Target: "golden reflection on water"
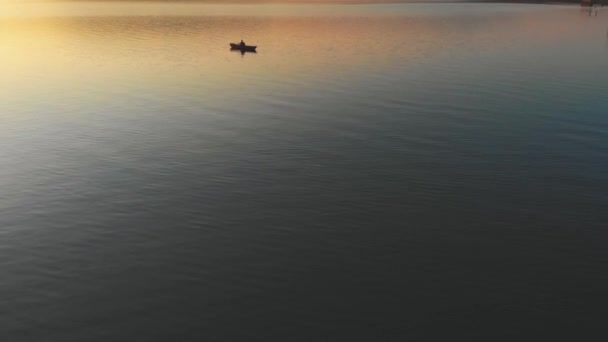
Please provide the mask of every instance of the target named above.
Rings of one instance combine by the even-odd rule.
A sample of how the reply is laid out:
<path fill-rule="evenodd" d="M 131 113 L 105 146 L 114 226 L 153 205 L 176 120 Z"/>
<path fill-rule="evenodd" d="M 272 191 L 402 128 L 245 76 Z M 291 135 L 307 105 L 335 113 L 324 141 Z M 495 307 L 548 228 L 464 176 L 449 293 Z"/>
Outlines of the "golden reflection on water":
<path fill-rule="evenodd" d="M 317 4 L 310 5 L 298 0 L 291 1 L 300 3 L 285 4 L 291 0 L 259 1 L 262 3 L 246 4 L 247 0 L 236 0 L 229 4 L 207 3 L 203 0 L 197 2 L 117 1 L 84 1 L 76 2 L 72 1 L 36 0 L 27 1 L 17 0 L 3 0 L 0 4 L 0 17 L 19 17 L 28 16 L 32 17 L 47 16 L 202 16 L 312 16 L 327 15 L 331 16 L 394 15 L 396 10 L 401 11 L 401 4 L 374 4 L 369 1 L 357 1 L 345 0 L 348 6 L 344 6 L 339 1 L 321 1 Z M 435 12 L 435 8 L 429 11 L 427 4 L 410 4 L 409 10 L 415 11 L 419 14 L 428 14 Z M 355 7 L 351 4 L 359 2 Z"/>
<path fill-rule="evenodd" d="M 199 18 L 177 17 L 162 18 L 154 17 L 125 18 L 113 17 L 95 17 L 91 18 L 43 18 L 5 21 L 0 35 L 1 47 L 0 59 L 4 76 L 16 80 L 30 80 L 44 73 L 45 77 L 66 79 L 98 76 L 102 79 L 135 76 L 142 78 L 190 78 L 204 75 L 206 83 L 216 86 L 235 80 L 226 80 L 224 75 L 244 66 L 251 72 L 280 77 L 352 70 L 359 67 L 376 67 L 390 59 L 406 59 L 430 53 L 439 46 L 432 46 L 441 35 L 441 29 L 417 20 L 396 20 L 304 18 L 288 19 L 278 17 L 261 19 L 255 18 L 203 17 Z M 259 46 L 259 53 L 242 55 L 228 51 L 228 43 L 240 39 Z"/>
<path fill-rule="evenodd" d="M 62 91 L 83 83 L 91 88 L 112 86 L 118 89 L 134 85 L 149 87 L 158 84 L 195 88 L 208 96 L 243 85 L 242 80 L 262 80 L 255 87 L 272 87 L 279 83 L 299 82 L 308 79 L 336 79 L 394 68 L 401 69 L 414 68 L 465 51 L 475 54 L 491 51 L 508 53 L 513 46 L 530 44 L 528 39 L 539 40 L 540 35 L 546 45 L 571 33 L 574 38 L 577 33 L 569 26 L 555 26 L 555 17 L 561 15 L 538 17 L 535 11 L 520 11 L 483 15 L 444 15 L 430 16 L 428 7 L 414 7 L 409 15 L 407 9 L 394 15 L 364 16 L 364 7 L 353 6 L 359 15 L 324 15 L 338 7 L 323 7 L 317 15 L 310 15 L 305 11 L 298 16 L 272 15 L 288 8 L 284 6 L 240 6 L 240 14 L 254 8 L 265 15 L 243 16 L 225 16 L 220 14 L 236 11 L 234 6 L 179 5 L 166 12 L 180 15 L 182 10 L 196 8 L 187 15 L 146 16 L 141 14 L 168 9 L 168 4 L 86 4 L 82 7 L 63 4 L 38 9 L 42 16 L 25 15 L 0 19 L 0 66 L 4 80 L 3 93 L 7 96 L 17 96 L 44 91 Z M 242 55 L 228 50 L 228 42 L 241 40 L 258 46 L 259 53 Z M 86 15 L 93 8 L 98 10 L 94 16 Z M 310 13 L 314 13 L 315 7 L 304 6 Z M 65 14 L 60 17 L 52 16 L 55 12 Z M 122 15 L 104 15 L 105 12 Z M 191 15 L 209 13 L 214 15 Z"/>

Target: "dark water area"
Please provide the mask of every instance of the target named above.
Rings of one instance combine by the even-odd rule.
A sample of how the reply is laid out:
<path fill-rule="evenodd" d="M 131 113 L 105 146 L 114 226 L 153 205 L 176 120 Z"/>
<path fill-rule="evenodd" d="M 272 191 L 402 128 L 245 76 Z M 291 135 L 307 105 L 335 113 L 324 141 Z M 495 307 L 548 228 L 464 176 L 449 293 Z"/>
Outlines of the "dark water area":
<path fill-rule="evenodd" d="M 608 11 L 591 17 L 577 8 L 553 6 L 448 4 L 320 7 L 259 6 L 247 16 L 217 7 L 182 5 L 169 15 L 156 15 L 159 4 L 127 9 L 101 4 L 94 13 L 72 8 L 64 16 L 53 10 L 0 17 L 0 341 L 386 341 L 591 339 L 605 333 L 608 278 L 608 114 Z M 259 46 L 257 54 L 229 52 L 228 43 L 242 39 Z"/>

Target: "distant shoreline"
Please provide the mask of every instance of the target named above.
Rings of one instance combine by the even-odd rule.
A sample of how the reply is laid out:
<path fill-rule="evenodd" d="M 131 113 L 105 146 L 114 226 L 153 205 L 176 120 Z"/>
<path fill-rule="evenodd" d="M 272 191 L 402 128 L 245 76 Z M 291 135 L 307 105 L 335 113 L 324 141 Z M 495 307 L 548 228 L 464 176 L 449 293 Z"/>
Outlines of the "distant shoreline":
<path fill-rule="evenodd" d="M 396 4 L 419 3 L 493 3 L 516 4 L 531 4 L 562 5 L 570 4 L 573 5 L 578 5 L 582 2 L 579 0 L 554 0 L 548 1 L 536 0 L 491 0 L 487 1 L 481 0 L 432 0 L 428 1 L 420 0 L 407 1 L 399 0 L 362 1 L 354 0 L 340 0 L 336 1 L 328 0 L 286 0 L 282 1 L 254 0 L 250 1 L 244 0 L 229 0 L 225 1 L 213 0 L 50 0 L 50 2 L 158 2 L 187 3 L 224 4 L 332 4 L 336 5 L 345 4 Z M 37 0 L 31 0 L 28 2 L 37 2 Z"/>
<path fill-rule="evenodd" d="M 303 5 L 307 4 L 330 5 L 371 5 L 394 4 L 417 4 L 462 3 L 481 4 L 485 3 L 490 4 L 523 4 L 546 5 L 566 5 L 581 6 L 581 0 L 550 0 L 546 1 L 540 0 L 426 0 L 381 0 L 377 1 L 361 0 L 339 0 L 335 1 L 329 0 L 21 0 L 22 3 L 35 3 L 39 2 L 54 3 L 64 3 L 68 2 L 79 3 L 85 3 L 122 2 L 126 3 L 130 2 L 169 3 L 194 3 L 214 5 L 268 5 L 272 4 L 281 5 Z M 604 5 L 608 5 L 608 0 L 599 0 L 600 6 L 603 1 Z"/>

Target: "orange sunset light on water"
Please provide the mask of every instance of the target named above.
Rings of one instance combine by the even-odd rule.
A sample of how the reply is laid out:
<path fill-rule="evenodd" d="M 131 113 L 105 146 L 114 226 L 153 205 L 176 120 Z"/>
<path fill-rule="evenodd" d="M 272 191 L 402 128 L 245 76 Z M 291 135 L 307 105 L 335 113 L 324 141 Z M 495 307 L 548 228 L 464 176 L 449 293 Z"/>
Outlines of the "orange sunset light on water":
<path fill-rule="evenodd" d="M 149 79 L 151 84 L 194 82 L 204 78 L 204 92 L 220 94 L 225 88 L 234 87 L 234 83 L 222 75 L 246 61 L 252 73 L 278 79 L 309 78 L 323 74 L 337 78 L 348 77 L 363 70 L 382 70 L 396 63 L 423 64 L 428 61 L 446 56 L 453 50 L 464 50 L 471 39 L 487 40 L 486 49 L 499 51 L 509 47 L 500 37 L 508 37 L 513 26 L 526 27 L 531 32 L 545 35 L 548 42 L 567 33 L 546 22 L 538 21 L 532 13 L 497 17 L 490 20 L 473 16 L 463 19 L 445 17 L 441 21 L 453 21 L 455 25 L 437 25 L 423 19 L 426 13 L 413 4 L 412 14 L 393 17 L 385 10 L 371 9 L 377 16 L 360 17 L 368 8 L 356 6 L 345 13 L 335 14 L 342 6 L 278 5 L 228 5 L 115 2 L 101 6 L 97 3 L 48 3 L 43 6 L 22 4 L 18 6 L 26 14 L 9 16 L 4 11 L 3 28 L 0 32 L 0 62 L 5 76 L 14 80 L 12 90 L 27 86 L 32 77 L 54 89 L 69 88 L 73 82 L 87 78 L 93 84 L 119 83 L 133 75 Z M 227 51 L 228 43 L 240 39 L 259 46 L 259 54 L 242 56 Z M 153 13 L 172 13 L 180 19 L 172 19 L 171 25 Z M 365 53 L 359 43 L 362 38 L 367 42 L 365 49 L 379 53 Z M 245 13 L 256 13 L 236 23 L 235 18 Z M 487 28 L 483 32 L 474 28 L 481 24 Z M 41 77 L 49 73 L 54 77 Z M 285 50 L 285 46 L 297 47 Z"/>
<path fill-rule="evenodd" d="M 108 1 L 80 0 L 65 1 L 59 0 L 33 0 L 29 1 L 7 0 L 1 0 L 0 5 L 2 10 L 0 16 L 43 16 L 106 15 L 129 15 L 237 15 L 313 15 L 325 14 L 356 15 L 391 14 L 390 10 L 368 7 L 350 7 L 340 6 L 340 4 L 376 4 L 401 3 L 409 1 L 331 1 L 286 0 L 272 1 L 261 0 L 209 1 L 204 0 L 182 1 L 163 0 L 151 1 L 147 0 L 133 1 L 112 0 Z M 319 6 L 309 6 L 315 4 Z"/>

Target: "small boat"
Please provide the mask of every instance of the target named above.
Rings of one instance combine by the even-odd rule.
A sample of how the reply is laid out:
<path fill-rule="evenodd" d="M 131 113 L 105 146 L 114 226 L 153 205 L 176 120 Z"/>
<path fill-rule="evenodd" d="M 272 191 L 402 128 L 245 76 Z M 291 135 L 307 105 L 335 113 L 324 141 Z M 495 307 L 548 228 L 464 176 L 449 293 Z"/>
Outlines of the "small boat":
<path fill-rule="evenodd" d="M 230 43 L 231 50 L 239 50 L 243 52 L 256 52 L 256 50 L 257 46 L 250 46 L 246 45 L 242 46 L 240 44 Z"/>

